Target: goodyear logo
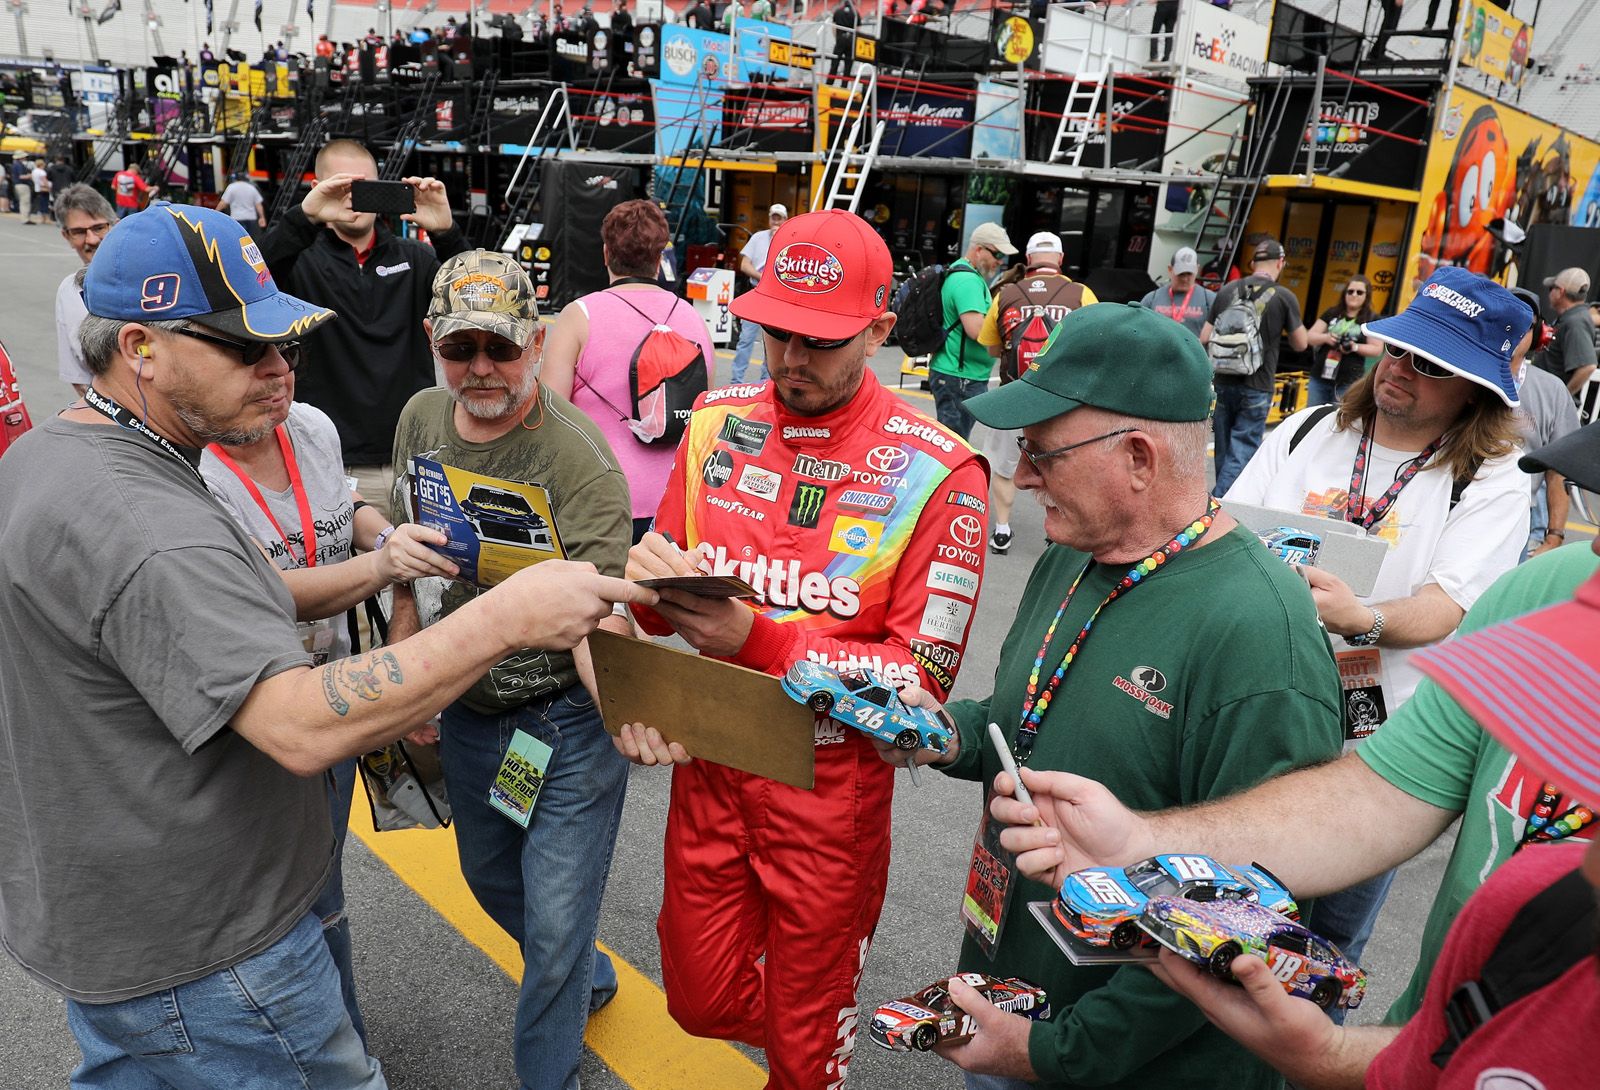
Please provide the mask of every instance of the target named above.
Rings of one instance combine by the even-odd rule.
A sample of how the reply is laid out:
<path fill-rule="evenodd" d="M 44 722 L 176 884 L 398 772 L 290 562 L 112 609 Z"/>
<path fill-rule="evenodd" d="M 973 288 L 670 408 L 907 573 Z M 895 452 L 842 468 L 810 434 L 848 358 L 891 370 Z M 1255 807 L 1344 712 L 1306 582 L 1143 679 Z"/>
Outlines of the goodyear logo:
<path fill-rule="evenodd" d="M 870 558 L 877 551 L 883 528 L 881 523 L 839 515 L 835 520 L 829 542 L 829 549 L 834 552 Z"/>

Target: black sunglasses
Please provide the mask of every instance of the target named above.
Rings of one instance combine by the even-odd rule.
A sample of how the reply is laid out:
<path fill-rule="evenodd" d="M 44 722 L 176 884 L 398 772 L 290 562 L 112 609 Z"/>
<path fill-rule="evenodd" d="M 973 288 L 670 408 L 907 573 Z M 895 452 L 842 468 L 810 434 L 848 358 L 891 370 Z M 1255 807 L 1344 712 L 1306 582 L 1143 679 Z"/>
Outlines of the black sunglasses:
<path fill-rule="evenodd" d="M 787 343 L 794 337 L 798 336 L 802 344 L 808 349 L 814 351 L 828 351 L 840 348 L 854 341 L 860 333 L 839 339 L 827 340 L 796 334 L 792 331 L 775 328 L 771 326 L 763 325 L 761 327 L 765 333 L 782 343 Z"/>
<path fill-rule="evenodd" d="M 481 351 L 494 363 L 509 363 L 520 359 L 524 353 L 524 348 L 512 342 L 497 338 L 482 345 L 472 341 L 453 341 L 434 343 L 433 349 L 441 359 L 453 363 L 468 363 L 474 360 Z"/>
<path fill-rule="evenodd" d="M 1356 295 L 1363 296 L 1367 295 L 1367 290 L 1360 288 L 1348 288 L 1344 291 L 1346 295 Z"/>
<path fill-rule="evenodd" d="M 176 331 L 180 334 L 239 352 L 242 364 L 247 367 L 256 367 L 271 348 L 276 348 L 291 371 L 296 370 L 302 359 L 302 349 L 299 341 L 270 342 L 258 341 L 244 342 L 222 337 L 190 327 Z"/>
<path fill-rule="evenodd" d="M 1385 353 L 1389 358 L 1399 360 L 1409 356 L 1412 369 L 1418 374 L 1424 377 L 1438 379 L 1456 377 L 1454 372 L 1433 361 L 1417 355 L 1406 349 L 1390 343 L 1385 345 Z"/>
<path fill-rule="evenodd" d="M 1019 435 L 1016 440 L 1019 451 L 1027 459 L 1034 469 L 1043 472 L 1041 463 L 1061 456 L 1074 450 L 1093 443 L 1139 430 L 1132 428 L 1123 428 L 1109 432 L 1072 444 L 1046 451 L 1034 451 L 1029 448 L 1025 439 Z"/>

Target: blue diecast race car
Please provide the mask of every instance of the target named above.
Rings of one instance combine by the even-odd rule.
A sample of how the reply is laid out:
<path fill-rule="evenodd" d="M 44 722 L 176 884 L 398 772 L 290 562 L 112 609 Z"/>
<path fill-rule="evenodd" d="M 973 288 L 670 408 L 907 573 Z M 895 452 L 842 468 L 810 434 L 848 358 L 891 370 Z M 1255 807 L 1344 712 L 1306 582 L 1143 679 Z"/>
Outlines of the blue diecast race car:
<path fill-rule="evenodd" d="M 1137 927 L 1140 914 L 1149 898 L 1168 895 L 1198 901 L 1235 900 L 1259 902 L 1292 918 L 1298 914 L 1297 906 L 1288 890 L 1269 873 L 1258 866 L 1226 866 L 1204 855 L 1161 854 L 1124 868 L 1090 868 L 1069 874 L 1053 904 L 1056 920 L 1087 944 L 1129 950 L 1153 941 Z"/>
<path fill-rule="evenodd" d="M 1234 981 L 1231 966 L 1234 958 L 1244 953 L 1262 957 L 1288 994 L 1306 998 L 1326 1010 L 1336 1005 L 1355 1009 L 1364 997 L 1367 975 L 1324 938 L 1262 905 L 1246 901 L 1197 902 L 1163 895 L 1149 900 L 1139 919 L 1139 927 L 1169 949 L 1208 970 L 1219 979 Z"/>
<path fill-rule="evenodd" d="M 1287 563 L 1315 566 L 1324 539 L 1318 534 L 1291 527 L 1281 526 L 1273 530 L 1261 533 L 1259 537 L 1263 544 Z"/>
<path fill-rule="evenodd" d="M 842 671 L 807 660 L 794 662 L 780 682 L 788 696 L 817 712 L 908 751 L 923 747 L 946 753 L 952 733 L 928 710 L 905 706 L 889 683 L 872 671 L 864 669 Z"/>

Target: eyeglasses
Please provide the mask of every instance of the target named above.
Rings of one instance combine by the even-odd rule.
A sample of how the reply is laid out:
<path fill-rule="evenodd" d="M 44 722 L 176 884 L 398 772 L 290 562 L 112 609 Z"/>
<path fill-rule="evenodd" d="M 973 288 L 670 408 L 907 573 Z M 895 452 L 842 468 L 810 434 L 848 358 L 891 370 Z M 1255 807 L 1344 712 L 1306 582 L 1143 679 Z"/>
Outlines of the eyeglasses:
<path fill-rule="evenodd" d="M 101 221 L 87 226 L 64 229 L 64 233 L 73 241 L 82 241 L 92 234 L 102 238 L 109 233 L 113 226 L 110 222 Z"/>
<path fill-rule="evenodd" d="M 1348 288 L 1344 291 L 1346 295 L 1366 296 L 1368 294 L 1365 289 L 1355 288 Z"/>
<path fill-rule="evenodd" d="M 845 338 L 828 340 L 797 334 L 791 331 L 763 325 L 761 327 L 765 333 L 782 343 L 787 343 L 793 338 L 798 336 L 803 346 L 812 351 L 829 351 L 838 349 L 854 341 L 860 334 L 855 334 Z"/>
<path fill-rule="evenodd" d="M 1421 376 L 1436 379 L 1457 377 L 1454 372 L 1433 361 L 1417 355 L 1407 349 L 1391 343 L 1385 345 L 1385 353 L 1389 358 L 1397 360 L 1409 357 L 1412 369 Z"/>
<path fill-rule="evenodd" d="M 496 363 L 508 363 L 518 361 L 525 352 L 524 347 L 500 338 L 496 338 L 481 345 L 469 340 L 441 342 L 433 345 L 434 350 L 442 360 L 453 363 L 471 363 L 480 352 Z"/>
<path fill-rule="evenodd" d="M 1103 440 L 1137 431 L 1133 428 L 1122 428 L 1072 444 L 1046 451 L 1037 451 L 1030 450 L 1023 436 L 1018 436 L 1016 440 L 1019 451 L 1035 469 L 1042 472 L 1041 463 L 1061 456 L 1081 447 Z"/>
<path fill-rule="evenodd" d="M 276 348 L 291 371 L 295 370 L 302 361 L 302 349 L 299 341 L 270 342 L 260 341 L 243 342 L 222 337 L 191 327 L 176 330 L 179 334 L 239 352 L 242 364 L 247 367 L 256 367 L 271 348 Z"/>

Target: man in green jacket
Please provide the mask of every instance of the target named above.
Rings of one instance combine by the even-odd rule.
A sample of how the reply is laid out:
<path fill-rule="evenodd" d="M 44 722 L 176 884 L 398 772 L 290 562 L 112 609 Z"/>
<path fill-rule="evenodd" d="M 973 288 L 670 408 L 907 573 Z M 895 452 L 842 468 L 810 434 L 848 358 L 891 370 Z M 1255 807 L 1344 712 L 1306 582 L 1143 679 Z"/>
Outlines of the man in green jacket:
<path fill-rule="evenodd" d="M 998 722 L 1021 766 L 1093 775 L 1138 810 L 1190 805 L 1244 788 L 1279 771 L 1336 756 L 1340 745 L 1340 684 L 1307 585 L 1208 498 L 1205 462 L 1211 367 L 1196 337 L 1182 326 L 1141 307 L 1096 303 L 1063 318 L 1035 371 L 966 403 L 978 420 L 996 429 L 1022 429 L 1016 486 L 1040 499 L 1051 543 L 1032 573 L 1019 613 L 1004 643 L 989 699 L 953 702 L 947 709 L 960 731 L 948 754 L 923 756 L 951 775 L 991 784 L 1002 765 L 985 735 L 988 722 Z M 1043 1023 L 1000 1012 L 956 981 L 951 997 L 979 1021 L 973 1040 L 942 1052 L 966 1071 L 969 1089 L 1009 1090 L 1029 1084 L 1139 1088 L 1215 1084 L 1220 1071 L 1234 1090 L 1279 1087 L 1280 1076 L 1207 1023 L 1200 1011 L 1164 988 L 1143 965 L 1083 967 L 1071 965 L 1028 911 L 1028 902 L 1051 900 L 1057 890 L 1022 878 L 993 842 L 999 827 L 986 819 L 979 829 L 962 912 L 967 928 L 959 969 L 1024 978 L 1047 989 L 1054 1015 Z M 909 700 L 932 706 L 927 694 L 908 689 Z"/>

